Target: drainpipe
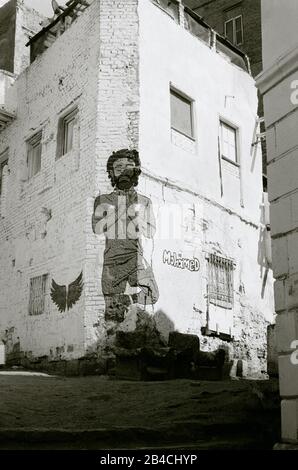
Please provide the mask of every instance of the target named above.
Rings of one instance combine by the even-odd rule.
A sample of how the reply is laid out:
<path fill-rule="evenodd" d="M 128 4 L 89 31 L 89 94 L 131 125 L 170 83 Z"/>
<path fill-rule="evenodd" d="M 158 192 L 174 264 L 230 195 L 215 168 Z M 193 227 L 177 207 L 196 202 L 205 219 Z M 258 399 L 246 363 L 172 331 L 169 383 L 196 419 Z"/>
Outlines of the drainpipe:
<path fill-rule="evenodd" d="M 177 2 L 179 5 L 179 23 L 183 28 L 184 26 L 184 6 L 182 2 L 182 0 L 177 0 Z"/>

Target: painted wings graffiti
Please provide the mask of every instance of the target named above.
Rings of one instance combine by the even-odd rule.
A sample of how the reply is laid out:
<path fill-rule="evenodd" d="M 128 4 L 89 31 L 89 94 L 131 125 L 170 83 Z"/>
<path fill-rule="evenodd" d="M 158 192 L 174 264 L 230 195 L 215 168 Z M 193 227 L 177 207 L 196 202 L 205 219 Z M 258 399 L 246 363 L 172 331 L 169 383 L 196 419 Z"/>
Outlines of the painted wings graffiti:
<path fill-rule="evenodd" d="M 52 300 L 56 305 L 61 313 L 72 308 L 77 302 L 80 299 L 83 288 L 83 284 L 82 280 L 83 276 L 83 272 L 81 272 L 77 279 L 68 286 L 59 286 L 52 278 L 51 297 Z"/>

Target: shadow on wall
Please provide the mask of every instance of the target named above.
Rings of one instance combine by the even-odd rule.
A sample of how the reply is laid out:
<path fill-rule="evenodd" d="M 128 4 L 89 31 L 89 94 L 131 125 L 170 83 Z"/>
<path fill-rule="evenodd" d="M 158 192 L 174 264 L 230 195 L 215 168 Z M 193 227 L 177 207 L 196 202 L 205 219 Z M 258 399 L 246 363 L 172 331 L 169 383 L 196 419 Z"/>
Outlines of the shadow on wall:
<path fill-rule="evenodd" d="M 221 380 L 229 377 L 233 362 L 228 360 L 228 353 L 223 347 L 211 352 L 201 352 L 200 347 L 200 340 L 197 335 L 178 333 L 174 328 L 174 324 L 164 311 L 160 310 L 153 315 L 147 312 L 140 305 L 132 305 L 128 309 L 122 322 L 107 325 L 107 343 L 104 351 L 97 349 L 98 358 L 106 358 L 106 368 L 105 372 L 119 379 L 132 380 L 165 380 L 183 378 L 198 380 Z"/>
<path fill-rule="evenodd" d="M 169 334 L 174 331 L 175 331 L 175 326 L 173 322 L 166 314 L 166 313 L 161 310 L 158 310 L 154 315 L 154 320 L 156 324 L 156 326 L 162 337 L 163 337 L 167 342 L 169 338 Z"/>

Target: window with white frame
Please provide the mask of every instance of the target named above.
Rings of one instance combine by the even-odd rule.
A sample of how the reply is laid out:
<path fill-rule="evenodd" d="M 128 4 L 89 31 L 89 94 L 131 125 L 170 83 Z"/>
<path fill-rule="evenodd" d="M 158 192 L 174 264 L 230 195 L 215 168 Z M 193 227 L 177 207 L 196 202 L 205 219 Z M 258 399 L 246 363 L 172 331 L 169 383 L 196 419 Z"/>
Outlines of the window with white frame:
<path fill-rule="evenodd" d="M 243 28 L 243 24 L 242 15 L 239 15 L 239 16 L 232 18 L 224 22 L 225 37 L 233 44 L 237 46 L 242 45 L 244 41 Z"/>
<path fill-rule="evenodd" d="M 57 149 L 57 158 L 61 157 L 71 151 L 74 147 L 75 133 L 77 121 L 77 117 L 78 109 L 79 108 L 75 107 L 67 114 L 63 116 L 59 119 L 58 126 Z"/>
<path fill-rule="evenodd" d="M 232 260 L 225 258 L 215 254 L 208 254 L 208 296 L 209 302 L 215 305 L 228 309 L 232 309 L 234 301 L 234 295 L 233 288 L 234 264 Z"/>
<path fill-rule="evenodd" d="M 219 131 L 220 135 L 220 152 L 223 159 L 227 160 L 236 164 L 239 164 L 237 144 L 237 129 L 234 127 L 221 120 L 220 123 L 220 127 Z"/>
<path fill-rule="evenodd" d="M 1 154 L 0 157 L 0 198 L 3 191 L 4 182 L 5 170 L 8 166 L 8 152 L 7 150 Z"/>
<path fill-rule="evenodd" d="M 183 94 L 172 88 L 170 89 L 171 103 L 171 128 L 189 137 L 194 138 L 193 108 L 193 100 L 187 97 Z"/>
<path fill-rule="evenodd" d="M 27 142 L 27 158 L 28 174 L 28 178 L 32 178 L 34 176 L 40 171 L 41 167 L 41 163 L 42 145 L 41 141 L 42 137 L 42 131 L 40 131 L 30 138 Z"/>
<path fill-rule="evenodd" d="M 29 308 L 29 315 L 39 315 L 45 312 L 45 302 L 47 287 L 48 280 L 48 276 L 49 275 L 45 274 L 40 276 L 34 277 L 30 279 L 30 285 Z"/>

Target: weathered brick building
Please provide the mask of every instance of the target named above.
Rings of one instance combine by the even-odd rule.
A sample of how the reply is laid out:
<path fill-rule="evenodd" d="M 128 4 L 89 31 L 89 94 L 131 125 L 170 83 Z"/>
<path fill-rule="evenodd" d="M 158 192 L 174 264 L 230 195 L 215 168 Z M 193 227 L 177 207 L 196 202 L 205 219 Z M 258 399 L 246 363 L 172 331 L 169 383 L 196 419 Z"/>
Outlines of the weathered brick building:
<path fill-rule="evenodd" d="M 93 233 L 91 222 L 95 197 L 112 191 L 105 164 L 112 152 L 124 148 L 139 149 L 142 167 L 138 190 L 151 200 L 156 220 L 157 232 L 149 244 L 148 261 L 154 272 L 159 291 L 159 299 L 154 305 L 143 307 L 155 322 L 164 340 L 173 330 L 199 335 L 202 349 L 211 351 L 222 345 L 227 348 L 235 371 L 238 359 L 247 365 L 248 375 L 259 375 L 266 370 L 266 326 L 273 320 L 272 283 L 266 224 L 266 200 L 262 188 L 262 166 L 260 145 L 255 144 L 258 99 L 246 56 L 184 8 L 182 3 L 144 0 L 94 0 L 69 4 L 68 9 L 30 40 L 31 64 L 17 77 L 5 77 L 0 116 L 1 207 L 0 232 L 0 332 L 5 344 L 8 358 L 20 357 L 25 363 L 39 361 L 44 365 L 57 362 L 66 370 L 78 370 L 78 358 L 94 357 L 98 362 L 105 357 L 109 324 L 104 320 L 105 304 L 101 283 L 105 239 Z M 112 328 L 133 329 L 133 314 Z M 74 281 L 77 297 L 74 303 L 66 302 Z M 64 297 L 55 303 L 51 294 L 53 287 Z"/>

